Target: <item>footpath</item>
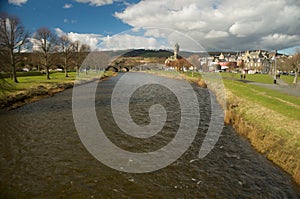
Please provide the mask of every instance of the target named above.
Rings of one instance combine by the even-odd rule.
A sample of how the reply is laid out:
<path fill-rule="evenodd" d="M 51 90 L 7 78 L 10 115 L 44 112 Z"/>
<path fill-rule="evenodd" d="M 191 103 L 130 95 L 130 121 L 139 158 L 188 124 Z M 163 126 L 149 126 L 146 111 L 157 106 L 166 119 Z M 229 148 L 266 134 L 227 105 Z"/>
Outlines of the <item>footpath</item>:
<path fill-rule="evenodd" d="M 240 80 L 236 79 L 237 81 L 241 81 L 245 83 L 256 85 L 270 89 L 275 90 L 279 92 L 294 96 L 300 98 L 300 87 L 299 85 L 297 86 L 287 84 L 287 83 L 280 79 L 277 79 L 277 84 L 267 84 L 256 82 L 254 82 L 246 80 Z"/>

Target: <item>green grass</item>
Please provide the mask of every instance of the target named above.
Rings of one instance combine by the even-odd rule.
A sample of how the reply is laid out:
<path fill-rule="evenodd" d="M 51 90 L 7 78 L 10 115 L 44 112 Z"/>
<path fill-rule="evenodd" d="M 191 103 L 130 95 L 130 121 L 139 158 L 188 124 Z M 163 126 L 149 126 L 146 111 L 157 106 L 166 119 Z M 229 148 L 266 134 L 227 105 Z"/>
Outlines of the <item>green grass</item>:
<path fill-rule="evenodd" d="M 246 80 L 251 81 L 262 83 L 269 84 L 273 84 L 273 79 L 270 75 L 266 74 L 246 74 Z M 241 79 L 241 76 L 240 78 L 241 73 L 234 73 L 222 72 L 224 73 L 220 73 L 222 77 L 229 78 Z"/>
<path fill-rule="evenodd" d="M 299 98 L 278 92 L 278 91 L 273 90 L 250 84 L 247 84 L 240 82 L 229 80 L 224 80 L 225 87 L 232 91 L 236 95 L 251 101 L 252 102 L 257 103 L 265 107 L 275 111 L 290 118 L 300 120 L 300 102 Z"/>
<path fill-rule="evenodd" d="M 76 78 L 76 72 L 69 72 L 68 75 L 70 77 L 65 77 L 65 76 L 64 72 L 54 72 L 50 73 L 50 80 L 46 79 L 46 75 L 42 74 L 37 76 L 26 76 L 18 77 L 18 79 L 19 83 L 15 83 L 9 78 L 6 79 L 7 81 L 11 86 L 10 90 L 6 93 L 10 94 L 15 93 L 21 91 L 25 91 L 33 87 L 37 87 L 41 85 L 47 87 L 52 87 L 58 84 L 60 84 L 74 82 Z M 100 76 L 100 73 L 93 72 L 89 72 L 87 75 L 84 73 L 80 73 L 80 77 L 84 79 L 87 78 L 92 78 L 98 76 Z"/>
<path fill-rule="evenodd" d="M 55 84 L 67 82 L 71 82 L 75 80 L 76 74 L 77 73 L 73 72 L 68 73 L 69 77 L 65 77 L 64 73 L 62 72 L 56 72 L 50 74 L 50 80 L 48 80 L 47 81 L 45 73 L 43 76 L 42 74 L 38 76 L 29 76 L 17 77 L 19 82 L 20 83 L 14 83 L 11 79 L 7 78 L 7 81 L 12 85 L 12 89 L 10 90 L 10 94 L 11 93 L 28 89 L 28 88 L 37 86 L 42 85 L 48 85 L 50 86 Z"/>
<path fill-rule="evenodd" d="M 294 76 L 286 75 L 282 75 L 281 74 L 280 79 L 291 85 L 293 85 Z"/>

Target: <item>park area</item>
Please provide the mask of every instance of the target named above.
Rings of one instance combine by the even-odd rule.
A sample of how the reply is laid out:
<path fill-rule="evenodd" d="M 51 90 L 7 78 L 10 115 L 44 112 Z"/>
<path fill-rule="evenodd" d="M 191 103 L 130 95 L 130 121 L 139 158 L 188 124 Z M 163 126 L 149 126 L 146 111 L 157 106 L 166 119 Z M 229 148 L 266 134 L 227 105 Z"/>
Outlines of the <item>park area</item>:
<path fill-rule="evenodd" d="M 75 80 L 79 80 L 83 82 L 87 82 L 102 77 L 108 77 L 114 74 L 111 72 L 107 72 L 99 71 L 101 72 L 90 71 L 89 73 L 81 72 L 78 77 L 76 72 L 69 72 L 67 77 L 65 77 L 65 73 L 61 72 L 50 72 L 50 80 L 46 79 L 46 75 L 39 72 L 26 72 L 18 73 L 18 79 L 19 83 L 15 83 L 11 78 L 5 78 L 1 80 L 1 84 L 0 103 L 0 108 L 4 108 L 9 110 L 20 107 L 25 104 L 39 100 L 46 97 L 53 96 L 54 94 L 73 87 Z"/>

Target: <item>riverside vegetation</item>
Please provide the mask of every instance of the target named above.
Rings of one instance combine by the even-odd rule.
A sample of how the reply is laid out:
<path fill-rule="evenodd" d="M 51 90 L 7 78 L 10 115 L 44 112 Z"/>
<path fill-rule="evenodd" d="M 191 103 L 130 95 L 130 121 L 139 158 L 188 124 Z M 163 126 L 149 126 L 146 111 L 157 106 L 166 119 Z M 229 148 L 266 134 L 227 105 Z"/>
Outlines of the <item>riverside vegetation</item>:
<path fill-rule="evenodd" d="M 266 88 L 255 85 L 245 83 L 224 77 L 234 77 L 239 78 L 239 74 L 235 74 L 223 73 L 223 81 L 226 89 L 226 101 L 227 105 L 225 109 L 226 114 L 224 119 L 226 124 L 231 124 L 238 133 L 247 138 L 253 147 L 259 152 L 265 155 L 266 157 L 291 175 L 297 184 L 300 184 L 300 102 L 299 98 L 285 94 Z M 182 78 L 198 84 L 199 86 L 206 87 L 204 80 L 199 73 L 195 73 L 193 77 L 191 73 L 180 73 L 160 71 L 150 73 L 173 78 Z M 262 83 L 272 83 L 272 78 L 267 75 L 260 74 L 258 75 L 248 75 L 246 79 Z"/>
<path fill-rule="evenodd" d="M 69 72 L 67 77 L 65 77 L 65 73 L 61 72 L 55 72 L 51 73 L 51 79 L 49 80 L 45 78 L 45 74 L 42 74 L 38 72 L 34 73 L 23 73 L 18 74 L 19 84 L 8 78 L 2 79 L 1 78 L 2 91 L 0 94 L 0 108 L 13 109 L 28 103 L 36 101 L 46 97 L 51 96 L 66 89 L 73 87 L 75 80 L 80 80 L 81 83 L 92 81 L 99 80 L 99 78 L 111 77 L 114 73 L 110 71 L 101 71 L 97 72 L 81 73 L 78 77 L 76 72 Z"/>

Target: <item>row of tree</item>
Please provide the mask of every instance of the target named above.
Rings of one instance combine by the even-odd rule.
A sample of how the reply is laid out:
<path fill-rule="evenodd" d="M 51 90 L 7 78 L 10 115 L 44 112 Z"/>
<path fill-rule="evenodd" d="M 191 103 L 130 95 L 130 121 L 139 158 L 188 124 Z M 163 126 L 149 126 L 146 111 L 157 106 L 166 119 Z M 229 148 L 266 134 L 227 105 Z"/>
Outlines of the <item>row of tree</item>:
<path fill-rule="evenodd" d="M 65 72 L 65 76 L 68 77 L 68 66 L 73 65 L 76 69 L 78 71 L 81 64 L 88 52 L 90 52 L 90 48 L 87 44 L 82 44 L 78 41 L 72 42 L 65 34 L 59 37 L 49 29 L 44 27 L 40 28 L 32 35 L 28 32 L 17 17 L 6 13 L 0 13 L 0 67 L 4 68 L 6 64 L 10 67 L 12 76 L 14 82 L 18 83 L 17 74 L 17 67 L 20 62 L 24 61 L 24 55 L 23 51 L 30 46 L 29 43 L 32 42 L 34 43 L 33 53 L 38 59 L 36 64 L 44 69 L 46 73 L 46 78 L 50 80 L 50 75 L 49 70 L 52 65 L 62 65 Z"/>

